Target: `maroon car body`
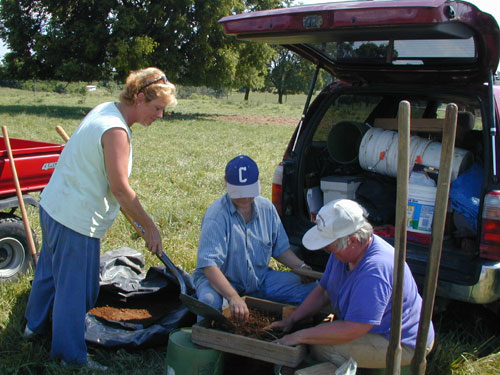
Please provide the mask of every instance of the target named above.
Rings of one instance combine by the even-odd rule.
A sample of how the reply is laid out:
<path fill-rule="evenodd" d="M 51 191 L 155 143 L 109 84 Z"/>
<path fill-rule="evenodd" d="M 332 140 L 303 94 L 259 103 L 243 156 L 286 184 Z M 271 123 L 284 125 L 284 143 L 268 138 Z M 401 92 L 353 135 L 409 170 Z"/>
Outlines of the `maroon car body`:
<path fill-rule="evenodd" d="M 273 202 L 278 209 L 294 250 L 301 253 L 315 268 L 322 269 L 325 259 L 318 252 L 305 252 L 300 241 L 303 233 L 313 225 L 309 202 L 304 192 L 326 178 L 349 179 L 354 175 L 362 182 L 374 181 L 374 174 L 361 167 L 358 158 L 347 164 L 332 159 L 332 144 L 327 136 L 337 124 L 376 128 L 379 120 L 396 119 L 399 101 L 408 100 L 412 106 L 412 119 L 440 119 L 448 102 L 458 104 L 460 137 L 455 145 L 469 153 L 482 172 L 478 196 L 466 196 L 464 200 L 473 201 L 477 211 L 464 225 L 464 213 L 450 203 L 439 271 L 437 296 L 476 303 L 487 304 L 500 300 L 500 200 L 498 138 L 500 88 L 494 85 L 500 50 L 500 30 L 495 19 L 472 4 L 464 1 L 427 0 L 417 1 L 395 1 L 350 1 L 258 11 L 224 17 L 220 21 L 226 33 L 242 40 L 278 44 L 314 63 L 331 74 L 334 81 L 324 87 L 304 113 L 284 153 L 283 161 L 276 169 L 273 184 Z M 410 239 L 407 244 L 407 261 L 417 281 L 422 285 L 429 256 L 429 246 Z M 394 226 L 394 220 L 378 211 L 375 205 L 370 214 L 376 225 Z M 359 148 L 359 143 L 352 142 L 353 132 L 348 131 L 344 139 L 337 139 L 335 144 L 339 147 L 349 143 Z M 430 131 L 417 133 L 419 137 L 439 142 L 442 134 Z M 383 175 L 385 193 L 396 187 L 396 178 Z M 384 237 L 393 242 L 391 233 L 386 231 Z M 359 187 L 353 199 L 360 198 Z"/>

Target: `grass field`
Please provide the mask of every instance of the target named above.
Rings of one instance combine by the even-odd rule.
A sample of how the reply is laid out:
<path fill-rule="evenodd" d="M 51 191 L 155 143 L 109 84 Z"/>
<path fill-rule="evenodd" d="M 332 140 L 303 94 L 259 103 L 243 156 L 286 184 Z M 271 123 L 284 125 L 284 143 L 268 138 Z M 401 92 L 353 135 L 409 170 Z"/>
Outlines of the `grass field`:
<path fill-rule="evenodd" d="M 249 103 L 244 102 L 242 93 L 233 94 L 221 99 L 215 99 L 204 96 L 179 100 L 178 106 L 170 110 L 163 119 L 146 129 L 138 124 L 133 126 L 134 166 L 130 182 L 144 206 L 161 228 L 165 250 L 174 263 L 190 273 L 194 268 L 201 219 L 206 208 L 224 192 L 223 173 L 226 162 L 242 152 L 255 159 L 261 171 L 262 195 L 270 199 L 273 170 L 278 164 L 303 109 L 304 96 L 289 96 L 284 105 L 278 105 L 276 95 L 251 93 Z M 436 314 L 434 321 L 438 333 L 435 349 L 428 361 L 428 374 L 498 374 L 500 366 L 500 342 L 498 338 L 498 320 L 481 307 L 456 304 L 452 304 L 446 313 Z M 116 100 L 118 94 L 98 91 L 89 93 L 85 96 L 38 93 L 0 88 L 0 124 L 8 127 L 9 137 L 63 143 L 54 126 L 61 125 L 70 136 L 84 115 L 94 106 L 103 101 Z M 27 342 L 20 337 L 24 326 L 23 315 L 29 293 L 32 276 L 31 272 L 15 282 L 0 283 L 0 374 L 65 374 L 70 372 L 49 358 L 50 342 L 47 338 Z M 109 374 L 163 374 L 165 370 L 166 346 L 139 351 L 113 350 L 90 348 L 96 359 L 110 367 Z M 102 241 L 102 252 L 125 246 L 144 251 L 143 243 L 124 218 L 120 215 Z M 28 207 L 30 223 L 41 241 L 41 236 L 36 209 Z M 145 252 L 147 266 L 160 265 L 158 259 Z"/>

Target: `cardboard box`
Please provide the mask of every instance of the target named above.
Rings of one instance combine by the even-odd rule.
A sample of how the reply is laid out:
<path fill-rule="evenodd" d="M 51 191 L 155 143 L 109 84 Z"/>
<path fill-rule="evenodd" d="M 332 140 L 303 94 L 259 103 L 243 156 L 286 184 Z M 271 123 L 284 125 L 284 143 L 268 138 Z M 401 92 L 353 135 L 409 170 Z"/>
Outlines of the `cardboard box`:
<path fill-rule="evenodd" d="M 235 334 L 213 328 L 210 321 L 204 320 L 192 326 L 192 339 L 193 343 L 214 349 L 235 354 L 246 357 L 291 367 L 295 367 L 303 360 L 306 355 L 306 345 L 288 346 Z M 290 306 L 256 298 L 246 296 L 243 297 L 249 308 L 253 308 L 263 312 L 277 314 L 282 317 L 290 310 Z"/>
<path fill-rule="evenodd" d="M 349 199 L 354 200 L 356 191 L 362 181 L 362 177 L 358 176 L 328 176 L 322 178 L 320 184 L 321 189 L 323 192 L 323 200 L 325 204 L 333 200 L 340 199 Z"/>

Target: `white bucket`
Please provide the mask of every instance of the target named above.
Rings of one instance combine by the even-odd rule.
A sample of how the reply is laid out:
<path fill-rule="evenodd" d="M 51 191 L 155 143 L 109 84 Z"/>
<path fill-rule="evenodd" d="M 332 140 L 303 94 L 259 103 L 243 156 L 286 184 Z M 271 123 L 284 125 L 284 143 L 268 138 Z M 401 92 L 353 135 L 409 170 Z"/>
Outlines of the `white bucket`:
<path fill-rule="evenodd" d="M 358 158 L 360 166 L 366 170 L 377 172 L 381 174 L 393 176 L 395 172 L 397 176 L 397 133 L 392 131 L 388 131 L 378 128 L 370 128 L 364 135 L 360 144 Z"/>
<path fill-rule="evenodd" d="M 428 234 L 432 233 L 432 226 L 435 202 L 435 197 L 437 188 L 432 186 L 427 186 L 411 184 L 410 183 L 408 193 L 407 224 L 407 230 L 412 232 Z"/>
<path fill-rule="evenodd" d="M 451 181 L 454 181 L 458 176 L 472 165 L 474 160 L 472 153 L 466 150 L 460 148 L 454 147 L 454 153 L 452 163 Z M 421 164 L 439 169 L 440 160 L 441 154 L 441 143 L 437 142 L 432 142 L 427 146 L 422 154 L 420 154 L 422 160 Z"/>
<path fill-rule="evenodd" d="M 359 148 L 359 164 L 363 169 L 394 177 L 397 177 L 398 147 L 398 136 L 397 132 L 378 128 L 371 128 L 364 135 Z M 441 149 L 442 143 L 415 136 L 411 136 L 410 141 L 410 170 L 412 170 L 415 162 L 421 164 L 439 169 Z M 459 148 L 455 148 L 454 153 L 451 178 L 452 181 L 456 179 L 458 175 L 472 165 L 473 161 L 473 156 L 471 152 Z"/>

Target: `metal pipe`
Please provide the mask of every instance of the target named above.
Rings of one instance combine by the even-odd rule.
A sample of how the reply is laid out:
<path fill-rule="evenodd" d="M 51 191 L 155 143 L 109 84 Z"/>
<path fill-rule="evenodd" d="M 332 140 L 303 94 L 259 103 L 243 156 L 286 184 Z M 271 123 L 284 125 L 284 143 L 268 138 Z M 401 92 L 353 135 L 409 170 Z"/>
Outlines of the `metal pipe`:
<path fill-rule="evenodd" d="M 492 172 L 495 184 L 498 180 L 497 172 L 496 155 L 496 137 L 497 129 L 496 131 L 495 107 L 494 88 L 493 90 L 494 84 L 494 79 L 493 77 L 494 73 L 490 72 L 488 84 L 489 86 L 489 108 L 491 109 L 488 114 L 490 124 L 490 128 L 489 130 L 491 138 L 492 160 Z"/>
<path fill-rule="evenodd" d="M 308 94 L 301 117 L 296 134 L 293 146 L 291 152 L 293 153 L 295 150 L 301 131 L 304 119 L 305 119 L 305 115 L 309 106 L 316 83 L 320 68 L 321 68 L 321 64 L 317 64 L 314 75 L 309 88 Z"/>

